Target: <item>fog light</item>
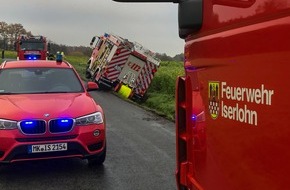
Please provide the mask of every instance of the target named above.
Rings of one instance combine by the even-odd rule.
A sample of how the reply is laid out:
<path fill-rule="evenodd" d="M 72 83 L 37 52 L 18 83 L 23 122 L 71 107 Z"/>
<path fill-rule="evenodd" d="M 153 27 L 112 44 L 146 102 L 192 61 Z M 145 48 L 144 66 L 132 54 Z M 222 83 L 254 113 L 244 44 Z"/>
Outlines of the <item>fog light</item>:
<path fill-rule="evenodd" d="M 95 130 L 93 133 L 94 136 L 96 137 L 100 135 L 100 130 Z"/>

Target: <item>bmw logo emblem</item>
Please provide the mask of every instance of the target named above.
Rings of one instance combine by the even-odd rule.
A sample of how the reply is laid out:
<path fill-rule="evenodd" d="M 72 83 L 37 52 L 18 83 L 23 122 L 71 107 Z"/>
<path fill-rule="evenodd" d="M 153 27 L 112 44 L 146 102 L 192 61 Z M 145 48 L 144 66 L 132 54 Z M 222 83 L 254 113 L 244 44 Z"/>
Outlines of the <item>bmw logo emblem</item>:
<path fill-rule="evenodd" d="M 45 116 L 43 117 L 49 117 L 51 115 L 47 113 L 43 115 Z"/>

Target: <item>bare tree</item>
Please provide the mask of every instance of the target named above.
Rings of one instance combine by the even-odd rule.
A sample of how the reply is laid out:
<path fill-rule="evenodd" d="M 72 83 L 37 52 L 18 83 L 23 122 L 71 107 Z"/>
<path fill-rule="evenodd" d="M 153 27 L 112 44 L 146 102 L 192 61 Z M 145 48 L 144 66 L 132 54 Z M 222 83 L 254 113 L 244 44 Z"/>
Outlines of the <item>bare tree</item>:
<path fill-rule="evenodd" d="M 7 33 L 8 24 L 5 22 L 0 22 L 0 47 L 4 49 L 6 49 L 6 39 L 8 38 Z"/>
<path fill-rule="evenodd" d="M 21 24 L 10 24 L 7 29 L 8 33 L 8 37 L 9 41 L 8 42 L 11 48 L 12 47 L 13 47 L 15 42 L 16 42 L 18 36 L 22 34 L 27 34 L 26 30 L 24 28 Z"/>

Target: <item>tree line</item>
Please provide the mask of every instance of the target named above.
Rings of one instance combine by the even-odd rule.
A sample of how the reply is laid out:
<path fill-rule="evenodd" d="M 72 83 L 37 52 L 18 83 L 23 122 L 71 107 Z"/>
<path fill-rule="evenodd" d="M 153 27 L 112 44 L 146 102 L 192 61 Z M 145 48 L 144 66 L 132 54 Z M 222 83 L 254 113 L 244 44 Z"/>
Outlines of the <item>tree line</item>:
<path fill-rule="evenodd" d="M 30 36 L 32 35 L 31 31 L 26 31 L 22 25 L 17 23 L 9 24 L 5 22 L 1 21 L 0 22 L 0 49 L 8 50 L 12 50 L 14 48 L 14 44 L 17 39 L 18 36 L 21 35 L 26 35 Z"/>
<path fill-rule="evenodd" d="M 164 53 L 162 54 L 158 53 L 157 52 L 156 57 L 163 61 L 183 61 L 184 59 L 184 55 L 183 53 L 175 55 L 174 57 L 168 56 L 168 55 Z"/>
<path fill-rule="evenodd" d="M 27 31 L 23 26 L 22 24 L 16 23 L 9 24 L 3 21 L 0 21 L 0 50 L 9 50 L 13 51 L 15 49 L 15 45 L 14 45 L 19 35 L 22 35 L 33 36 L 33 34 L 31 31 Z M 64 54 L 69 54 L 77 52 L 79 52 L 76 54 L 81 55 L 79 54 L 90 56 L 91 54 L 91 48 L 83 46 L 74 46 L 60 45 L 48 40 L 48 41 L 50 45 L 50 53 L 55 55 L 57 51 L 60 51 L 66 53 Z"/>
<path fill-rule="evenodd" d="M 3 21 L 0 21 L 0 50 L 9 50 L 13 51 L 16 47 L 14 45 L 16 41 L 18 36 L 21 35 L 33 36 L 32 32 L 25 29 L 22 24 L 16 23 L 9 24 Z M 70 46 L 59 44 L 57 44 L 49 40 L 48 41 L 50 45 L 50 50 L 49 50 L 51 54 L 56 54 L 57 50 L 65 53 L 65 55 L 81 55 L 90 56 L 93 50 L 89 47 L 83 46 Z M 157 53 L 156 55 L 160 60 L 165 61 L 183 61 L 184 54 L 179 54 L 173 57 L 168 56 L 164 52 L 163 54 Z"/>

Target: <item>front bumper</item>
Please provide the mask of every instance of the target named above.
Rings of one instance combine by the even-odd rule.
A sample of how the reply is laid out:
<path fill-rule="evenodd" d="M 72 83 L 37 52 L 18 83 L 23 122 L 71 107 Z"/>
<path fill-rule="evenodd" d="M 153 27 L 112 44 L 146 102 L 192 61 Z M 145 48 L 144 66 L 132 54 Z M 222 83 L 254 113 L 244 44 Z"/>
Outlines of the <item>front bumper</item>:
<path fill-rule="evenodd" d="M 57 158 L 72 158 L 70 157 L 87 158 L 96 155 L 101 154 L 105 147 L 105 137 L 106 139 L 104 123 L 100 125 L 96 125 L 75 127 L 74 130 L 67 133 L 59 134 L 46 134 L 34 136 L 30 135 L 25 135 L 21 133 L 18 129 L 12 130 L 0 130 L 0 142 L 5 142 L 0 144 L 0 163 L 10 163 L 19 161 L 34 160 L 48 159 Z M 29 153 L 29 146 L 33 145 L 50 144 L 54 143 L 67 143 L 67 150 L 62 151 L 48 152 L 33 153 Z M 94 136 L 94 131 L 99 130 L 101 134 L 98 136 Z"/>

